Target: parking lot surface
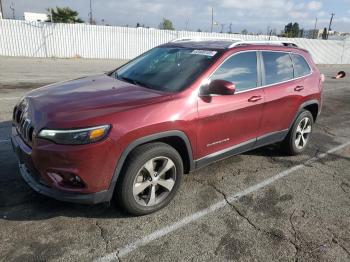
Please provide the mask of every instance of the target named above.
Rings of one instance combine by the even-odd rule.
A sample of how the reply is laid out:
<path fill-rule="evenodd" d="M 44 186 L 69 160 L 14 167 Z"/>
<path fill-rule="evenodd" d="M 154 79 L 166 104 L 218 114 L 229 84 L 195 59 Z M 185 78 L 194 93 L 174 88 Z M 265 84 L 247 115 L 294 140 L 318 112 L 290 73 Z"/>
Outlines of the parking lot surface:
<path fill-rule="evenodd" d="M 337 80 L 330 78 L 339 70 L 350 72 L 350 66 L 319 66 L 326 78 L 322 113 L 317 122 L 308 148 L 304 154 L 290 158 L 281 154 L 277 145 L 265 147 L 220 161 L 186 176 L 178 194 L 170 205 L 157 213 L 141 217 L 131 217 L 115 205 L 100 204 L 95 206 L 87 206 L 56 201 L 33 192 L 20 177 L 16 160 L 9 141 L 12 109 L 18 98 L 31 89 L 52 82 L 110 70 L 125 61 L 83 60 L 56 60 L 9 58 L 0 58 L 0 256 L 0 260 L 7 261 L 237 261 L 350 261 L 350 78 Z"/>

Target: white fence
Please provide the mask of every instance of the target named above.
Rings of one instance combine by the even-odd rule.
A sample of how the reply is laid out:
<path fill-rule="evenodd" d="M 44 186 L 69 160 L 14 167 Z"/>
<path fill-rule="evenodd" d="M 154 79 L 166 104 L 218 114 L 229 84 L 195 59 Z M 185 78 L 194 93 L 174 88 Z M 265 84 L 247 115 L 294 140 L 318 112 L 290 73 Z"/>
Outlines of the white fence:
<path fill-rule="evenodd" d="M 0 20 L 0 55 L 5 56 L 48 57 L 68 58 L 73 57 L 110 59 L 130 59 L 151 48 L 160 44 L 165 43 L 177 37 L 200 36 L 211 36 L 235 38 L 249 40 L 267 40 L 269 36 L 262 36 L 230 34 L 178 31 L 161 30 L 153 29 L 87 25 L 85 24 L 60 24 L 36 22 L 30 22 L 14 20 Z M 312 55 L 316 63 L 323 64 L 350 64 L 350 41 L 316 40 L 296 38 L 297 39 L 290 39 L 284 38 L 284 40 L 290 40 L 309 51 Z M 279 38 L 274 37 L 275 40 Z"/>

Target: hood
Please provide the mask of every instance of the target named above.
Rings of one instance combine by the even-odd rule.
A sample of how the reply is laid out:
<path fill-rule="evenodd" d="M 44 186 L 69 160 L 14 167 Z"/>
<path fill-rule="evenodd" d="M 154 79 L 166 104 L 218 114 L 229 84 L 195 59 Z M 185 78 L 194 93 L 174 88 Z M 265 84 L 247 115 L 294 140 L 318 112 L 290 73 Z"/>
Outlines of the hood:
<path fill-rule="evenodd" d="M 28 93 L 25 97 L 23 103 L 27 104 L 28 112 L 28 116 L 35 125 L 35 129 L 39 129 L 43 127 L 58 128 L 65 128 L 82 126 L 84 121 L 96 119 L 119 112 L 169 99 L 171 98 L 171 94 L 157 91 L 130 84 L 105 75 L 86 77 L 70 81 L 53 84 L 36 89 Z"/>

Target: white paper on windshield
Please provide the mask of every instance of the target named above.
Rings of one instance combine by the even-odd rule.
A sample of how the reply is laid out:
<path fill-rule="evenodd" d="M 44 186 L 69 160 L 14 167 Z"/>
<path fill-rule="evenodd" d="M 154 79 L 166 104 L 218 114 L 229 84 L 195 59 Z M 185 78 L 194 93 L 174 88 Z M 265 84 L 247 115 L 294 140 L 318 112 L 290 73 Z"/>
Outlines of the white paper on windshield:
<path fill-rule="evenodd" d="M 216 51 L 206 50 L 194 50 L 190 53 L 192 54 L 201 55 L 209 56 L 212 57 L 213 56 L 217 53 Z"/>

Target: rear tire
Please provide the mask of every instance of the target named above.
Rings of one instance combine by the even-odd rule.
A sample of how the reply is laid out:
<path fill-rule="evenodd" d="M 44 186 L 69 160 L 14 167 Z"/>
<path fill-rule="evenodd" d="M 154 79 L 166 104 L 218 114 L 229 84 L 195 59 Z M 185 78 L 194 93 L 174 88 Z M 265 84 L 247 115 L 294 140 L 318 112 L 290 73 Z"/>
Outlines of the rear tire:
<path fill-rule="evenodd" d="M 183 172 L 183 165 L 181 157 L 177 151 L 172 147 L 164 143 L 157 142 L 138 146 L 128 157 L 120 178 L 117 183 L 117 200 L 126 211 L 133 215 L 144 215 L 152 213 L 168 205 L 176 194 L 181 183 Z"/>
<path fill-rule="evenodd" d="M 314 121 L 311 112 L 307 110 L 303 110 L 298 116 L 294 122 L 288 134 L 284 140 L 281 144 L 282 150 L 288 155 L 296 155 L 302 153 L 305 149 L 309 141 L 310 136 L 312 132 L 313 128 Z"/>

